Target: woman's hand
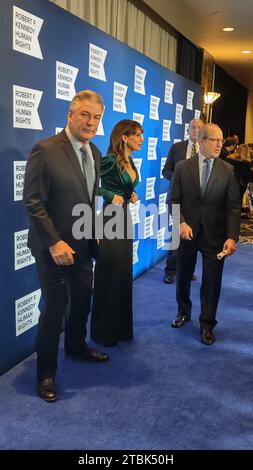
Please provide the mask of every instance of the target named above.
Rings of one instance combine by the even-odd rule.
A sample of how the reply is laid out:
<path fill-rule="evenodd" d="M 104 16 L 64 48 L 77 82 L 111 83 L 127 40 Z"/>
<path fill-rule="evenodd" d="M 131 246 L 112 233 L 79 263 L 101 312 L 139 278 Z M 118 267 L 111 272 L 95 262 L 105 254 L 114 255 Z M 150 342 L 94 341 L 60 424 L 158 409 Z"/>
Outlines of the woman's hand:
<path fill-rule="evenodd" d="M 131 195 L 130 202 L 134 204 L 136 203 L 138 199 L 138 195 L 133 191 Z"/>
<path fill-rule="evenodd" d="M 122 206 L 124 202 L 124 198 L 122 196 L 115 194 L 112 200 L 112 204 Z"/>

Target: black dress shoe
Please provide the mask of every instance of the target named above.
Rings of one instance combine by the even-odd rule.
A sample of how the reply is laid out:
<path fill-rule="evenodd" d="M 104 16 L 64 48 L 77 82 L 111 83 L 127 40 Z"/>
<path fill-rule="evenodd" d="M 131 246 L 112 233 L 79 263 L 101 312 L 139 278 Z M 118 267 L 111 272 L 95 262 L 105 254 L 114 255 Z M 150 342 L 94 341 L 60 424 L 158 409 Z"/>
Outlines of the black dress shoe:
<path fill-rule="evenodd" d="M 56 392 L 55 382 L 53 378 L 46 378 L 38 382 L 37 388 L 38 394 L 42 399 L 43 399 L 48 402 L 52 402 L 57 400 L 58 398 Z"/>
<path fill-rule="evenodd" d="M 168 274 L 164 276 L 164 279 L 163 279 L 166 284 L 172 284 L 174 281 L 174 275 L 172 274 Z"/>
<path fill-rule="evenodd" d="M 201 342 L 206 345 L 212 345 L 215 341 L 215 337 L 211 330 L 202 329 L 200 333 L 201 335 Z"/>
<path fill-rule="evenodd" d="M 183 327 L 183 326 L 186 322 L 190 321 L 191 317 L 187 315 L 178 315 L 171 323 L 171 327 L 174 328 L 178 328 Z"/>
<path fill-rule="evenodd" d="M 94 362 L 104 362 L 108 360 L 109 356 L 105 353 L 93 350 L 94 349 L 86 348 L 82 348 L 82 349 L 70 351 L 66 349 L 66 355 L 80 360 L 86 360 Z"/>
<path fill-rule="evenodd" d="M 194 273 L 192 276 L 192 281 L 196 281 L 197 279 L 197 277 Z"/>

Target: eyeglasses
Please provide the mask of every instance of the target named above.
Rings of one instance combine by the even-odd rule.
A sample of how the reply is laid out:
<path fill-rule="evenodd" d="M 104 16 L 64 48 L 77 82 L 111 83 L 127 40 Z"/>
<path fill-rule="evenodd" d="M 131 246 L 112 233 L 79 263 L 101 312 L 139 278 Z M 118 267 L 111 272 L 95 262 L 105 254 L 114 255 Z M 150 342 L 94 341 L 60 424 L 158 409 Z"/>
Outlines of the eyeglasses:
<path fill-rule="evenodd" d="M 225 139 L 213 138 L 207 137 L 202 140 L 209 140 L 214 143 L 223 145 L 225 141 L 223 140 Z"/>

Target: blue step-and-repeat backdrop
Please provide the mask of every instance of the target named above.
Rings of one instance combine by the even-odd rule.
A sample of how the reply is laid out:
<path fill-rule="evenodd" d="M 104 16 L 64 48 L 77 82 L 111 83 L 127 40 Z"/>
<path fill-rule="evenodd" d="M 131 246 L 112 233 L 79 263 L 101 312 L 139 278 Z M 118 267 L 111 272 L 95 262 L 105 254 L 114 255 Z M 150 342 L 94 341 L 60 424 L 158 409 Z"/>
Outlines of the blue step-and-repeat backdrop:
<path fill-rule="evenodd" d="M 144 128 L 144 143 L 140 152 L 133 155 L 140 177 L 140 182 L 137 188 L 139 203 L 131 208 L 136 236 L 134 243 L 133 267 L 135 278 L 166 255 L 164 248 L 167 219 L 164 215 L 168 181 L 163 178 L 161 172 L 172 143 L 186 138 L 188 124 L 191 119 L 200 115 L 202 94 L 199 86 L 168 70 L 138 52 L 63 10 L 47 0 L 0 0 L 0 29 L 1 33 L 0 50 L 0 157 L 1 161 L 0 180 L 1 249 L 0 268 L 0 373 L 4 372 L 33 351 L 36 329 L 41 303 L 41 296 L 33 257 L 26 245 L 27 235 L 27 224 L 22 197 L 24 175 L 27 156 L 36 141 L 54 134 L 65 126 L 68 105 L 75 92 L 88 88 L 96 91 L 104 97 L 105 111 L 94 142 L 105 155 L 108 145 L 110 132 L 117 121 L 126 118 L 135 119 L 141 122 Z M 149 211 L 145 214 L 139 209 L 144 205 L 155 204 L 158 209 L 158 226 L 153 225 L 155 216 Z M 142 223 L 142 238 L 138 239 L 138 226 Z"/>

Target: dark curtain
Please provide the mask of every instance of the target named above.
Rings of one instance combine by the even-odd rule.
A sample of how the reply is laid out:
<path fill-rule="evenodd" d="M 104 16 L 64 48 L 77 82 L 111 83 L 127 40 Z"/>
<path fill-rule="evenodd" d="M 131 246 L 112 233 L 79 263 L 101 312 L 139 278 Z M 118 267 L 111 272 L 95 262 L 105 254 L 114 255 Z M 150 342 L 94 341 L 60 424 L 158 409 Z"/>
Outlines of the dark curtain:
<path fill-rule="evenodd" d="M 214 90 L 221 93 L 221 97 L 213 103 L 212 121 L 220 126 L 223 131 L 224 137 L 235 134 L 239 135 L 240 143 L 244 143 L 245 131 L 245 125 L 247 101 L 247 89 L 244 87 L 220 67 L 221 66 L 215 65 L 215 75 Z"/>
<path fill-rule="evenodd" d="M 181 75 L 201 85 L 201 76 L 203 56 L 203 49 L 198 48 L 180 34 L 178 38 L 177 53 L 177 68 L 176 72 Z"/>

